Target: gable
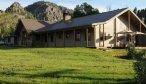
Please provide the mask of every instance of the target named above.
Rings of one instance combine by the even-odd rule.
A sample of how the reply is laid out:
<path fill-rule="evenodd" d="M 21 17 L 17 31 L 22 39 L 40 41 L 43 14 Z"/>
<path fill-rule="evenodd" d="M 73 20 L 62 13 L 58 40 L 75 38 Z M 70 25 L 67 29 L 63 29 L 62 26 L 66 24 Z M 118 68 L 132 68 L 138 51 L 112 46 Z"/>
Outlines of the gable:
<path fill-rule="evenodd" d="M 78 18 L 72 19 L 73 20 L 69 23 L 65 21 L 62 20 L 62 21 L 52 24 L 50 24 L 46 21 L 40 21 L 34 20 L 22 19 L 21 21 L 24 26 L 28 32 L 32 31 L 37 32 L 44 32 L 57 30 L 68 29 L 75 27 L 84 26 L 90 26 L 100 24 L 104 24 L 109 22 L 109 21 L 113 20 L 118 17 L 129 11 L 131 12 L 131 16 L 132 14 L 135 18 L 136 19 L 142 23 L 143 27 L 145 27 L 146 28 L 145 24 L 128 8 L 122 8 L 124 9 L 120 9 L 111 11 L 98 14 L 96 14 L 88 16 Z"/>
<path fill-rule="evenodd" d="M 49 28 L 51 24 L 48 23 L 50 22 L 45 21 L 41 21 L 28 19 L 21 19 L 21 21 L 28 33 L 29 32 L 36 31 L 37 30 L 45 28 Z"/>
<path fill-rule="evenodd" d="M 16 27 L 15 34 L 20 32 L 22 29 L 26 31 L 27 31 L 25 28 L 24 24 L 20 21 L 22 20 L 19 20 Z"/>
<path fill-rule="evenodd" d="M 113 17 L 113 18 L 110 19 L 105 22 L 106 23 L 111 22 L 109 21 L 113 20 L 118 17 L 126 13 L 129 13 L 127 12 L 130 11 L 130 18 L 131 16 L 130 20 L 134 22 L 135 20 L 135 24 L 137 24 L 141 23 L 142 25 L 142 27 L 146 28 L 146 26 L 142 20 L 132 11 L 128 8 L 127 9 Z M 97 24 L 92 24 L 95 25 Z M 127 15 L 128 15 L 129 14 L 127 14 Z M 128 16 L 127 17 L 128 19 Z"/>
<path fill-rule="evenodd" d="M 81 18 L 76 18 L 72 19 L 70 23 L 68 23 L 65 21 L 61 21 L 56 23 L 51 26 L 51 28 L 47 29 L 49 28 L 45 28 L 41 30 L 36 31 L 38 32 L 51 31 L 55 30 L 66 29 L 74 27 L 84 26 L 91 25 L 95 23 L 104 23 L 108 20 L 109 20 L 118 14 L 126 10 L 128 8 L 122 8 L 124 9 L 120 9 L 112 11 L 101 13 L 88 16 L 80 17 Z"/>

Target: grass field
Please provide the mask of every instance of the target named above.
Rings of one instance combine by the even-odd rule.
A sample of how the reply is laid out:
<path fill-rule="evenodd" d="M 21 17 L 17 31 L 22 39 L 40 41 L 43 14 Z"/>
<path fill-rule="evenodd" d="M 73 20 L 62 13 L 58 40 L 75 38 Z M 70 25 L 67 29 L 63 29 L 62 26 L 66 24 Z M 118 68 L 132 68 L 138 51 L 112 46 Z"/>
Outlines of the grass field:
<path fill-rule="evenodd" d="M 124 50 L 114 50 L 106 52 L 104 51 L 94 49 L 80 48 L 1 48 L 0 51 L 0 84 L 11 83 L 21 84 L 25 83 L 50 84 L 54 84 L 58 83 L 58 84 L 62 83 L 69 84 L 76 83 L 85 84 L 89 83 L 96 84 L 133 84 L 134 82 L 134 78 L 135 74 L 133 68 L 133 62 L 135 61 L 124 59 L 121 57 L 126 55 L 126 51 Z"/>

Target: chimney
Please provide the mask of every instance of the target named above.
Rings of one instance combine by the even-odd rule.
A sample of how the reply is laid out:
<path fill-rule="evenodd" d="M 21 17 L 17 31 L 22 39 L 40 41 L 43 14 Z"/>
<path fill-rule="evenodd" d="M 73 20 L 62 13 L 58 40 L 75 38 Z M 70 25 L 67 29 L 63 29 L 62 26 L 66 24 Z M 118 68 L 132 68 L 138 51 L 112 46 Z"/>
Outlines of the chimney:
<path fill-rule="evenodd" d="M 64 21 L 68 22 L 69 24 L 71 22 L 72 18 L 72 16 L 68 14 L 64 14 Z"/>

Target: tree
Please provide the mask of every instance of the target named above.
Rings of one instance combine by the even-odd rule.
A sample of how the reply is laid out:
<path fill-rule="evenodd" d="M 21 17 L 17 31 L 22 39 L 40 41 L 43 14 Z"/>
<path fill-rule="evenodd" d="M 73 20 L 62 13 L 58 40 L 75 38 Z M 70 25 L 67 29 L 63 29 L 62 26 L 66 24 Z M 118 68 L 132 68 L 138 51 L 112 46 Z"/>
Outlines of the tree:
<path fill-rule="evenodd" d="M 133 11 L 136 15 L 138 12 L 137 8 L 135 7 Z"/>
<path fill-rule="evenodd" d="M 86 3 L 80 4 L 82 5 L 77 5 L 74 10 L 73 17 L 80 17 L 94 14 L 99 13 L 99 10 L 95 8 L 94 8 L 89 4 L 85 2 Z"/>
<path fill-rule="evenodd" d="M 137 10 L 137 8 L 135 8 L 134 11 L 141 20 L 143 20 L 146 25 L 146 9 Z M 136 12 L 137 12 L 138 13 L 136 13 Z"/>
<path fill-rule="evenodd" d="M 0 38 L 3 38 L 10 35 L 12 33 L 13 33 L 16 26 L 16 22 L 17 22 L 16 18 L 14 18 L 12 14 L 5 13 L 1 15 L 0 16 Z"/>

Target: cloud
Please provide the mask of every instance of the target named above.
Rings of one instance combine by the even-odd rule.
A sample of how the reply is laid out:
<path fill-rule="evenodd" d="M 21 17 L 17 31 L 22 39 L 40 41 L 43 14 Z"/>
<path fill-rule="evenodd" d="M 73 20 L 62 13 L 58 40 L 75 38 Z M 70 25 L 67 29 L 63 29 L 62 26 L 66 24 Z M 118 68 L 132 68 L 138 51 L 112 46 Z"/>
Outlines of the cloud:
<path fill-rule="evenodd" d="M 108 10 L 104 7 L 105 8 L 102 7 L 100 8 L 99 6 L 99 11 L 102 12 L 106 12 Z"/>
<path fill-rule="evenodd" d="M 105 6 L 97 6 L 93 8 L 97 8 L 100 12 L 106 12 L 107 10 Z"/>

